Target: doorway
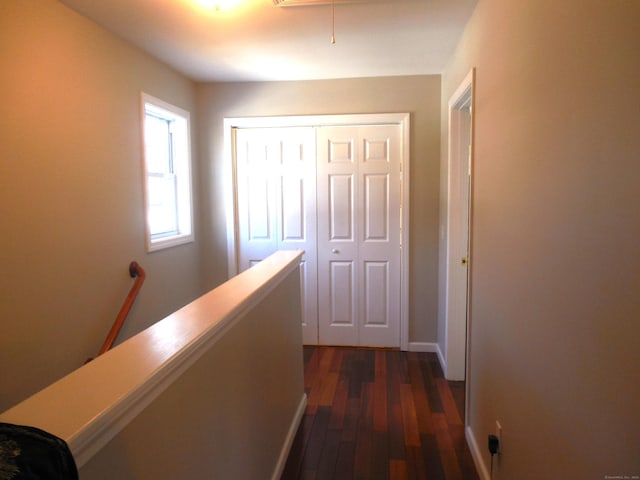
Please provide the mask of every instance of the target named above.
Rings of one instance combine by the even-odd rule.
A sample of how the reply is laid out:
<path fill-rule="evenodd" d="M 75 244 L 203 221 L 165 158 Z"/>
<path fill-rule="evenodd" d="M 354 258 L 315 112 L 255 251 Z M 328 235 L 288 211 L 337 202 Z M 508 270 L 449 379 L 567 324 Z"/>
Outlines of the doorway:
<path fill-rule="evenodd" d="M 471 200 L 473 145 L 473 111 L 474 71 L 472 70 L 463 81 L 449 101 L 449 147 L 448 170 L 447 237 L 446 268 L 446 285 L 444 375 L 449 380 L 465 380 L 467 368 L 467 335 L 469 322 L 470 270 L 472 264 L 471 247 Z"/>
<path fill-rule="evenodd" d="M 409 114 L 366 114 L 320 116 L 225 119 L 225 138 L 229 156 L 228 175 L 231 188 L 227 208 L 229 275 L 233 276 L 273 251 L 282 248 L 300 248 L 306 250 L 301 270 L 303 290 L 303 340 L 305 344 L 320 344 L 400 347 L 405 350 L 408 345 L 408 226 Z M 382 251 L 385 241 L 391 254 L 369 256 L 372 249 Z M 335 230 L 350 225 L 351 241 L 340 237 L 344 232 Z M 346 161 L 324 162 L 337 154 Z M 355 255 L 344 257 L 352 249 Z M 342 194 L 342 203 L 336 202 Z"/>

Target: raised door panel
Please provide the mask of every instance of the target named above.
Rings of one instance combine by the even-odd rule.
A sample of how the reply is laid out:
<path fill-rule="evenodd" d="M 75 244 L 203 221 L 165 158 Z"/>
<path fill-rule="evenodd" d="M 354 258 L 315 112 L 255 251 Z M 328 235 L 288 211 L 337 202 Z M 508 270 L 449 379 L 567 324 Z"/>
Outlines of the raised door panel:
<path fill-rule="evenodd" d="M 285 242 L 304 242 L 306 238 L 305 217 L 305 190 L 304 180 L 300 178 L 289 178 L 283 177 L 281 180 L 281 201 L 280 199 L 282 224 L 281 239 Z"/>
<path fill-rule="evenodd" d="M 391 321 L 388 310 L 389 298 L 389 262 L 373 262 L 369 261 L 364 263 L 363 281 L 364 305 L 363 325 L 367 326 L 388 327 Z"/>
<path fill-rule="evenodd" d="M 329 267 L 330 272 L 329 285 L 330 295 L 328 301 L 330 313 L 330 317 L 329 322 L 331 326 L 348 327 L 355 327 L 354 309 L 356 305 L 354 301 L 355 279 L 355 275 L 353 262 L 345 261 L 331 261 Z"/>
<path fill-rule="evenodd" d="M 363 213 L 364 227 L 364 241 L 373 242 L 378 241 L 389 242 L 389 215 L 391 214 L 389 206 L 389 175 L 385 173 L 381 174 L 368 174 L 363 176 L 364 196 L 364 209 Z"/>
<path fill-rule="evenodd" d="M 270 190 L 268 179 L 254 175 L 249 175 L 245 180 L 247 192 L 252 192 L 248 199 L 247 212 L 247 223 L 246 240 L 249 242 L 270 242 L 274 241 L 272 223 L 273 210 L 272 193 Z"/>
<path fill-rule="evenodd" d="M 328 237 L 330 242 L 352 242 L 355 240 L 354 235 L 354 174 L 328 174 L 328 202 L 327 206 L 329 221 L 329 228 Z"/>

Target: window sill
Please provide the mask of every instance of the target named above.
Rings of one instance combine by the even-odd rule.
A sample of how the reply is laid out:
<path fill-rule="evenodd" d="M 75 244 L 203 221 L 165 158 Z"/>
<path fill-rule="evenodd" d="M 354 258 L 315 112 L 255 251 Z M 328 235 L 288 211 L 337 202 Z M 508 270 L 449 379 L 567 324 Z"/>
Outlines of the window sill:
<path fill-rule="evenodd" d="M 194 242 L 194 238 L 193 234 L 174 236 L 159 239 L 154 241 L 148 239 L 147 244 L 147 252 L 152 252 L 161 250 L 169 248 L 176 246 Z"/>

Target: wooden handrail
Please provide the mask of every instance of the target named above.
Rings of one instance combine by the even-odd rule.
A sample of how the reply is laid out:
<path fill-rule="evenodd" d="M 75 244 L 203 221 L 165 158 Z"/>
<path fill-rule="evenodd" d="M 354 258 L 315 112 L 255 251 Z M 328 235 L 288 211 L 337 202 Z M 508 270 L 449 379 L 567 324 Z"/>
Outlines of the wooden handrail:
<path fill-rule="evenodd" d="M 138 265 L 136 261 L 131 261 L 129 268 L 129 273 L 131 277 L 136 279 L 118 314 L 116 319 L 100 350 L 98 355 L 100 355 L 111 349 L 139 292 L 145 279 L 146 275 L 144 269 Z"/>

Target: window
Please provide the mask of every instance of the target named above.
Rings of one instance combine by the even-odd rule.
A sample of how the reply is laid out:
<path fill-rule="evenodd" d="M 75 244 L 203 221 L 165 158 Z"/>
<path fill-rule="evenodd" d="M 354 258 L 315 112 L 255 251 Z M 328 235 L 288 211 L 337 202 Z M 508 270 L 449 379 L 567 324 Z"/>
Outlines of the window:
<path fill-rule="evenodd" d="M 191 171 L 189 123 L 189 112 L 142 93 L 143 115 L 145 202 L 147 251 L 152 251 L 193 241 L 192 223 Z"/>

